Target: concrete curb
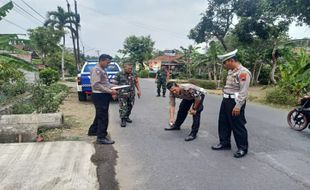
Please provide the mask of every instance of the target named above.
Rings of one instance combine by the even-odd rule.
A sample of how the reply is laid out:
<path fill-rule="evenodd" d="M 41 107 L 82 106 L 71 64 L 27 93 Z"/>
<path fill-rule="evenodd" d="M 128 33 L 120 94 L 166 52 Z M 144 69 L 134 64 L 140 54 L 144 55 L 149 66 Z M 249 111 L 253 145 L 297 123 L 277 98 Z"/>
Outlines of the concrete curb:
<path fill-rule="evenodd" d="M 60 112 L 58 113 L 36 114 L 28 114 L 6 115 L 0 115 L 0 143 L 7 142 L 17 142 L 15 141 L 31 142 L 36 140 L 38 130 L 40 127 L 55 128 L 62 126 L 64 122 L 64 115 Z"/>

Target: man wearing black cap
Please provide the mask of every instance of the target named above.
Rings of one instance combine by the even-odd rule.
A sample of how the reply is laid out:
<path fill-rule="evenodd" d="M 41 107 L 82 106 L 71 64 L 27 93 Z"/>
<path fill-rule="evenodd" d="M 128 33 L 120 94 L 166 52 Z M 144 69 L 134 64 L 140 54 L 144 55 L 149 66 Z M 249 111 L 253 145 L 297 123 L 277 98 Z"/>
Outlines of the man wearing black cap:
<path fill-rule="evenodd" d="M 241 65 L 237 60 L 236 57 L 237 50 L 233 51 L 224 55 L 219 55 L 218 57 L 222 62 L 224 66 L 228 71 L 228 75 L 226 79 L 226 84 L 223 89 L 223 98 L 220 109 L 218 125 L 219 125 L 218 131 L 219 135 L 219 144 L 212 146 L 212 150 L 227 150 L 231 149 L 230 137 L 232 131 L 238 148 L 233 157 L 240 158 L 246 155 L 248 151 L 248 138 L 247 131 L 245 127 L 246 122 L 245 115 L 245 111 L 246 99 L 248 94 L 248 90 L 251 78 L 251 74 L 249 70 Z"/>
<path fill-rule="evenodd" d="M 112 59 L 111 55 L 103 54 L 99 57 L 99 62 L 91 71 L 90 78 L 91 76 L 92 98 L 93 102 L 95 106 L 96 112 L 95 118 L 92 124 L 89 129 L 88 134 L 90 136 L 97 136 L 97 144 L 114 144 L 114 141 L 107 138 L 107 131 L 109 120 L 108 112 L 109 108 L 109 105 L 111 98 L 117 96 L 117 91 L 110 88 L 116 85 L 114 85 L 109 82 L 107 73 L 104 69 L 108 66 Z"/>

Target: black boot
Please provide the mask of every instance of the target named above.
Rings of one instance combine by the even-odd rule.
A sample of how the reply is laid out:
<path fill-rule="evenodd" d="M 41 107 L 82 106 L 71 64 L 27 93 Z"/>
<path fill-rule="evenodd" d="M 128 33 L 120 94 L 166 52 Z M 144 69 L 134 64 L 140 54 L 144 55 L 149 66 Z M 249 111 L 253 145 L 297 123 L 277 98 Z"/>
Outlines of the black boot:
<path fill-rule="evenodd" d="M 134 122 L 128 117 L 124 119 L 126 120 L 126 122 L 130 123 Z"/>
<path fill-rule="evenodd" d="M 192 133 L 192 131 L 185 139 L 185 141 L 191 141 L 197 138 L 195 137 L 197 136 L 196 133 Z"/>
<path fill-rule="evenodd" d="M 127 119 L 123 118 L 121 120 L 121 127 L 126 127 L 126 120 Z"/>
<path fill-rule="evenodd" d="M 159 95 L 158 93 L 156 97 L 160 97 L 160 93 Z"/>
<path fill-rule="evenodd" d="M 165 93 L 163 93 L 162 97 L 165 97 Z"/>

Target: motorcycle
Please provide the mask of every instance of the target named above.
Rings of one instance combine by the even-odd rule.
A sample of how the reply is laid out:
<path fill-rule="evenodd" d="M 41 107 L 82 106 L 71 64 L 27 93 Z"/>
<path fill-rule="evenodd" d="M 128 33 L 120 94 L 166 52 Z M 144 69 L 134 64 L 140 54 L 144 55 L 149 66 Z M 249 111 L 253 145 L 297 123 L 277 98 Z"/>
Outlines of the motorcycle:
<path fill-rule="evenodd" d="M 310 120 L 310 97 L 306 97 L 302 98 L 296 108 L 295 108 L 288 113 L 287 117 L 287 121 L 290 127 L 295 130 L 300 131 L 301 131 L 308 127 L 309 128 L 310 128 L 310 124 L 309 126 Z"/>

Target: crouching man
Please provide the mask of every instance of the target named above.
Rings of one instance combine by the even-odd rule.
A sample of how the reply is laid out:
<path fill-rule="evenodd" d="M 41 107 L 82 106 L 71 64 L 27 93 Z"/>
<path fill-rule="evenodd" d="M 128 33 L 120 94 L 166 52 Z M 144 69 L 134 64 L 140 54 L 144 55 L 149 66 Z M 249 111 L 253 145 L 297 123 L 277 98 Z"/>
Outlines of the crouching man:
<path fill-rule="evenodd" d="M 191 114 L 193 117 L 192 129 L 189 135 L 185 139 L 185 141 L 191 141 L 196 139 L 200 124 L 200 116 L 203 109 L 203 103 L 205 95 L 203 89 L 197 86 L 190 84 L 178 84 L 174 82 L 167 82 L 167 88 L 170 92 L 169 99 L 170 97 L 169 108 L 170 121 L 171 127 L 164 129 L 168 131 L 175 130 L 180 130 L 181 125 L 185 120 L 188 114 Z M 182 99 L 181 103 L 180 103 L 178 112 L 176 120 L 174 120 L 175 107 L 176 103 L 176 98 Z"/>

